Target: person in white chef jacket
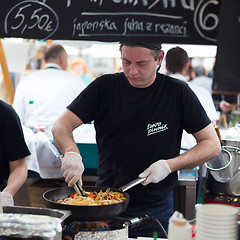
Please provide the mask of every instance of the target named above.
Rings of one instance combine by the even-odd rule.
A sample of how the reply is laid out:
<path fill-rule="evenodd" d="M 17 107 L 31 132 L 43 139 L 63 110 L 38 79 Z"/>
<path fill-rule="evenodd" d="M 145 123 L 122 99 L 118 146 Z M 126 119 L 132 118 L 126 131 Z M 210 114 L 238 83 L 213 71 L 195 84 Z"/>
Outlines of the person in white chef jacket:
<path fill-rule="evenodd" d="M 57 168 L 57 171 L 53 170 L 56 173 L 51 172 L 48 177 L 61 177 L 60 165 L 56 157 L 57 152 L 53 145 L 49 141 L 48 137 L 41 132 L 35 134 L 27 128 L 35 129 L 34 128 L 39 127 L 45 129 L 49 133 L 52 126 L 55 121 L 72 101 L 86 86 L 83 80 L 78 77 L 77 76 L 66 71 L 68 64 L 68 56 L 64 48 L 58 44 L 51 44 L 45 49 L 44 56 L 45 65 L 44 69 L 36 71 L 21 79 L 16 89 L 13 106 L 19 116 L 23 126 L 24 135 L 27 143 L 32 154 L 29 158 L 28 165 L 29 169 L 37 172 L 47 178 L 45 171 L 50 171 L 51 168 L 45 166 L 51 164 Z M 39 162 L 47 168 L 41 170 L 38 166 Z"/>
<path fill-rule="evenodd" d="M 170 76 L 186 82 L 187 80 L 185 76 L 188 70 L 189 64 L 189 58 L 187 52 L 183 49 L 179 47 L 177 47 L 169 49 L 166 55 L 166 66 L 167 72 Z M 214 122 L 219 118 L 211 95 L 206 89 L 191 82 L 187 82 L 190 87 L 194 92 L 195 93 L 206 112 L 210 120 Z M 181 148 L 184 152 L 185 151 L 191 148 L 196 145 L 196 141 L 194 137 L 190 134 L 186 133 L 184 130 L 181 144 Z"/>
<path fill-rule="evenodd" d="M 35 71 L 35 72 L 23 78 L 18 85 L 16 89 L 13 105 L 21 120 L 24 125 L 28 127 L 28 122 L 34 122 L 50 128 L 54 122 L 71 102 L 85 87 L 84 82 L 79 78 L 73 74 L 69 73 L 66 71 L 68 64 L 68 56 L 64 48 L 58 44 L 53 44 L 46 48 L 44 55 L 44 59 L 46 63 L 44 69 Z M 34 114 L 28 112 L 30 106 L 29 101 L 33 101 L 34 110 Z"/>
<path fill-rule="evenodd" d="M 183 49 L 179 47 L 176 47 L 169 50 L 166 55 L 166 67 L 168 74 L 172 77 L 179 79 L 183 81 L 187 81 L 185 74 L 187 73 L 189 65 L 189 58 L 187 52 Z M 193 91 L 195 93 L 206 112 L 210 120 L 214 123 L 216 123 L 216 121 L 219 117 L 216 110 L 212 97 L 209 91 L 206 89 L 190 81 L 188 84 Z M 197 144 L 196 140 L 193 135 L 189 134 L 184 130 L 183 132 L 181 144 L 181 153 L 183 153 L 195 146 Z M 197 203 L 200 196 L 202 178 L 206 173 L 206 169 L 203 165 L 198 167 L 198 187 L 196 195 L 196 201 Z"/>

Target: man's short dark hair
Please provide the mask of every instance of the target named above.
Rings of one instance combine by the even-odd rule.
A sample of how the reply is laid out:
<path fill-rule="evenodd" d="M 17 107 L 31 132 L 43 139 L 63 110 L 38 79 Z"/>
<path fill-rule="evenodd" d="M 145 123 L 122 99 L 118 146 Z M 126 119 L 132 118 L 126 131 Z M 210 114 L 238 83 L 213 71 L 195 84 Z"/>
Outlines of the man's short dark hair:
<path fill-rule="evenodd" d="M 172 48 L 167 52 L 166 57 L 166 67 L 168 71 L 174 74 L 177 73 L 182 72 L 182 71 L 189 60 L 187 52 L 183 49 L 179 47 L 174 47 L 176 48 Z"/>
<path fill-rule="evenodd" d="M 45 49 L 44 54 L 44 61 L 46 62 L 50 59 L 57 59 L 61 53 L 62 54 L 64 52 L 66 52 L 64 48 L 61 45 L 57 44 L 53 44 L 49 46 Z"/>
<path fill-rule="evenodd" d="M 121 41 L 120 44 L 120 52 L 122 52 L 122 47 L 124 46 L 141 47 L 147 48 L 153 51 L 152 52 L 152 53 L 154 57 L 154 59 L 156 62 L 158 58 L 161 51 L 162 45 L 161 47 L 161 43 L 157 43 L 143 42 L 137 42 L 125 41 Z"/>

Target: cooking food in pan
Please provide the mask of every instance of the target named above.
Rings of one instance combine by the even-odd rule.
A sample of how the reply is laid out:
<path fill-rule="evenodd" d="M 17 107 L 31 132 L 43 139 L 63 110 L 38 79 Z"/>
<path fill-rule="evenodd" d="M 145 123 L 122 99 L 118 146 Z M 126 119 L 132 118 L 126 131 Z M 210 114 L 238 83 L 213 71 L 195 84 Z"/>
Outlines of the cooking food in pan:
<path fill-rule="evenodd" d="M 100 190 L 99 192 L 94 191 L 92 192 L 86 192 L 87 197 L 82 196 L 76 193 L 71 193 L 69 197 L 60 199 L 56 202 L 58 203 L 70 205 L 78 205 L 87 206 L 104 205 L 108 205 L 112 204 L 119 203 L 126 200 L 126 199 L 123 193 L 112 191 L 109 188 L 104 191 Z"/>
<path fill-rule="evenodd" d="M 115 204 L 101 205 L 75 205 L 58 203 L 57 200 L 67 198 L 74 192 L 74 188 L 64 187 L 49 190 L 43 194 L 44 204 L 49 208 L 68 210 L 72 213 L 71 217 L 82 221 L 99 221 L 112 219 L 116 217 L 121 215 L 127 208 L 129 201 L 130 197 L 125 191 L 139 184 L 147 178 L 138 179 L 138 178 L 125 185 L 118 189 L 110 188 L 110 191 L 123 193 L 125 200 L 122 201 Z M 109 188 L 106 187 L 84 186 L 84 190 L 87 192 L 100 192 L 100 190 L 105 191 Z"/>

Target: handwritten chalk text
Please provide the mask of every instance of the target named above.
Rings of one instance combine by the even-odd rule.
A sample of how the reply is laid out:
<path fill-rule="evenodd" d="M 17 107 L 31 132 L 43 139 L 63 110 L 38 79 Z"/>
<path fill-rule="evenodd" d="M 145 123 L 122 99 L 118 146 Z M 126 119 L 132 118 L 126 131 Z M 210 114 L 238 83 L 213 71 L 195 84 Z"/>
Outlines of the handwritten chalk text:
<path fill-rule="evenodd" d="M 130 5 L 134 7 L 140 5 L 147 8 L 147 9 L 151 9 L 158 5 L 157 7 L 170 8 L 181 7 L 176 4 L 180 4 L 182 8 L 192 10 L 190 11 L 194 11 L 195 5 L 195 0 L 112 0 L 113 3 L 118 4 L 126 5 Z M 104 1 L 105 0 L 89 0 L 92 2 L 96 3 L 100 6 L 102 6 Z"/>
<path fill-rule="evenodd" d="M 99 31 L 107 30 L 110 31 L 117 30 L 116 24 L 114 21 L 107 19 L 105 19 L 99 22 L 97 21 L 89 22 L 91 21 L 77 22 L 77 18 L 76 17 L 73 21 L 73 32 L 72 36 L 74 36 L 76 32 L 76 31 L 80 31 L 83 36 L 88 29 L 90 32 Z"/>
<path fill-rule="evenodd" d="M 164 23 L 162 24 L 159 23 L 154 25 L 156 34 L 159 30 L 163 32 L 161 33 L 172 35 L 181 35 L 186 36 L 187 30 L 186 26 L 182 25 L 177 25 L 166 23 Z"/>

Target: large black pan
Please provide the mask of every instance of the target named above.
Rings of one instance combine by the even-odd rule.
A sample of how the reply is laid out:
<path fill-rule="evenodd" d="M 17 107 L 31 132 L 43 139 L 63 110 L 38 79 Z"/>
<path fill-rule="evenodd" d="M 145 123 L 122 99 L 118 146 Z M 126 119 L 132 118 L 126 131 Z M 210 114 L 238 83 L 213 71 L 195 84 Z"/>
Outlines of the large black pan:
<path fill-rule="evenodd" d="M 59 188 L 50 190 L 44 193 L 43 197 L 46 207 L 55 209 L 70 210 L 72 213 L 72 217 L 82 221 L 95 221 L 112 219 L 118 216 L 125 211 L 128 206 L 130 196 L 126 193 L 124 191 L 140 183 L 146 179 L 137 179 L 124 186 L 119 189 L 110 188 L 111 191 L 119 192 L 123 193 L 126 200 L 122 202 L 114 204 L 97 206 L 78 206 L 72 205 L 62 204 L 55 202 L 62 198 L 67 198 L 70 194 L 75 192 L 74 188 L 64 187 Z M 104 187 L 84 186 L 84 191 L 94 191 L 99 192 L 100 190 L 104 191 L 108 188 Z"/>

